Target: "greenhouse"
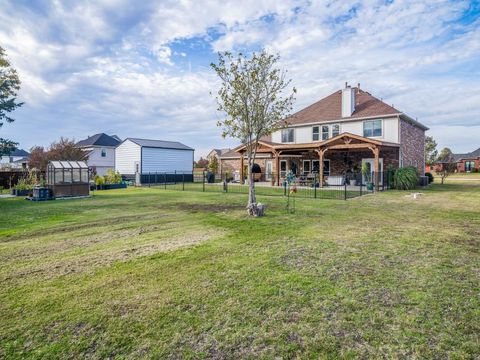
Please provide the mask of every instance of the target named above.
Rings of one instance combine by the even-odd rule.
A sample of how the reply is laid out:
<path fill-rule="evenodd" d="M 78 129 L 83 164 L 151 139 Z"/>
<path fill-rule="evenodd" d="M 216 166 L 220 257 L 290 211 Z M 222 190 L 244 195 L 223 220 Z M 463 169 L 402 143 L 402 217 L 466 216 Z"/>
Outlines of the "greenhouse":
<path fill-rule="evenodd" d="M 54 197 L 64 197 L 89 196 L 89 170 L 87 164 L 82 161 L 50 161 L 47 166 L 47 170 L 46 179 L 48 188 L 52 189 Z"/>

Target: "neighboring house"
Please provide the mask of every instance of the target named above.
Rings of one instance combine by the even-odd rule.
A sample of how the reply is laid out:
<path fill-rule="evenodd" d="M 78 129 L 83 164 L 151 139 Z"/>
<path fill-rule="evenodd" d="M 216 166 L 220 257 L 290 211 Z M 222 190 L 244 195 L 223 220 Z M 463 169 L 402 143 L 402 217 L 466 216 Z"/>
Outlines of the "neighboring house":
<path fill-rule="evenodd" d="M 6 168 L 19 169 L 27 169 L 28 165 L 28 161 L 31 154 L 22 149 L 17 149 L 7 155 L 2 156 L 0 160 L 0 167 Z"/>
<path fill-rule="evenodd" d="M 115 169 L 115 148 L 122 141 L 115 135 L 111 136 L 101 133 L 89 137 L 84 140 L 80 141 L 75 145 L 87 153 L 87 163 L 97 174 L 102 176 L 105 175 L 108 169 Z"/>
<path fill-rule="evenodd" d="M 222 165 L 220 159 L 221 156 L 226 153 L 232 150 L 228 148 L 223 148 L 225 149 L 212 149 L 207 155 L 207 160 L 211 161 L 213 157 L 217 158 L 218 164 L 219 164 L 218 169 L 218 173 L 222 174 Z"/>
<path fill-rule="evenodd" d="M 116 147 L 115 158 L 115 169 L 127 177 L 134 178 L 136 173 L 143 174 L 166 173 L 193 173 L 194 149 L 191 148 L 179 142 L 131 138 L 127 138 Z"/>
<path fill-rule="evenodd" d="M 452 154 L 457 164 L 457 172 L 465 172 L 480 171 L 480 147 L 478 149 L 469 153 L 463 154 Z"/>
<path fill-rule="evenodd" d="M 342 176 L 349 172 L 360 171 L 363 163 L 367 163 L 372 172 L 378 174 L 378 183 L 383 182 L 382 173 L 389 167 L 415 166 L 422 175 L 425 169 L 424 158 L 425 132 L 428 128 L 409 116 L 357 87 L 351 87 L 346 84 L 345 88 L 336 92 L 305 108 L 286 119 L 287 126 L 260 140 L 256 162 L 264 175 L 265 180 L 279 184 L 289 170 L 298 176 L 309 176 L 317 172 L 321 185 L 328 176 Z M 222 169 L 236 172 L 240 179 L 244 178 L 246 160 L 245 153 L 245 144 L 221 155 Z"/>

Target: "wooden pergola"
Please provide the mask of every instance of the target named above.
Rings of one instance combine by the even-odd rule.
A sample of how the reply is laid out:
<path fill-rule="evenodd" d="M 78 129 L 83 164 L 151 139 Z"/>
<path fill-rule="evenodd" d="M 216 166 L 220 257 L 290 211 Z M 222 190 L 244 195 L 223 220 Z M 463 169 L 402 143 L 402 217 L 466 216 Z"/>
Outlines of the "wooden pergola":
<path fill-rule="evenodd" d="M 334 150 L 368 150 L 372 151 L 374 160 L 374 185 L 376 190 L 378 190 L 379 184 L 379 169 L 380 149 L 383 147 L 398 147 L 398 144 L 390 143 L 364 137 L 349 133 L 343 133 L 324 141 L 301 144 L 281 144 L 265 141 L 259 141 L 257 149 L 257 154 L 266 153 L 271 153 L 275 161 L 276 169 L 276 183 L 280 185 L 280 156 L 286 152 L 299 151 L 314 151 L 318 154 L 319 160 L 319 186 L 323 186 L 323 172 L 325 153 Z M 240 175 L 241 183 L 244 184 L 244 156 L 246 149 L 246 145 L 243 145 L 234 150 L 240 153 Z"/>

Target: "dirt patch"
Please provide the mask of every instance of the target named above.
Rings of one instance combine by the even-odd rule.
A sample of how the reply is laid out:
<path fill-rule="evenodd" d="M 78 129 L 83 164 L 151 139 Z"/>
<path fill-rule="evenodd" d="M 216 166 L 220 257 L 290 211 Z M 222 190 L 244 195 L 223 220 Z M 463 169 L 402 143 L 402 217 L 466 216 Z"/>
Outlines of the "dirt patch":
<path fill-rule="evenodd" d="M 178 209 L 185 211 L 197 213 L 195 212 L 213 212 L 218 213 L 236 210 L 245 210 L 245 206 L 241 205 L 224 204 L 218 205 L 220 204 L 199 204 L 182 203 L 178 204 Z"/>
<path fill-rule="evenodd" d="M 70 255 L 60 259 L 53 260 L 47 259 L 37 264 L 24 267 L 6 275 L 3 281 L 19 280 L 26 277 L 38 277 L 44 279 L 51 279 L 63 275 L 94 271 L 98 268 L 108 266 L 116 262 L 125 262 L 136 258 L 179 249 L 196 245 L 204 242 L 225 235 L 222 231 L 206 229 L 202 232 L 194 231 L 185 231 L 181 235 L 177 235 L 166 238 L 160 236 L 156 239 L 149 240 L 140 244 L 129 244 L 116 248 L 101 249 L 100 250 L 79 255 Z M 141 228 L 122 233 L 125 237 L 138 235 L 147 229 Z M 83 239 L 83 243 L 77 242 L 75 246 L 79 247 L 84 246 L 87 239 Z M 113 233 L 108 233 L 110 240 Z M 108 235 L 101 235 L 100 237 L 106 237 Z M 98 242 L 99 237 L 94 237 Z M 151 225 L 151 229 L 156 228 Z"/>

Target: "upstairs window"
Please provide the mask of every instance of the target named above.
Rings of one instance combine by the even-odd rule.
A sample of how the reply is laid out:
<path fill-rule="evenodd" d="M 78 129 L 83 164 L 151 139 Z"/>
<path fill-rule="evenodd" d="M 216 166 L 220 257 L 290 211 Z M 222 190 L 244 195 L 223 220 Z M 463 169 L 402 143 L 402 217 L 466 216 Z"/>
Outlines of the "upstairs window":
<path fill-rule="evenodd" d="M 329 137 L 329 126 L 327 125 L 323 125 L 322 128 L 322 140 L 327 140 Z"/>
<path fill-rule="evenodd" d="M 314 126 L 312 129 L 312 141 L 318 141 L 319 139 L 319 126 Z"/>
<path fill-rule="evenodd" d="M 371 120 L 367 121 L 363 121 L 363 136 L 366 137 L 381 137 L 382 135 L 382 120 Z"/>
<path fill-rule="evenodd" d="M 106 150 L 105 149 L 101 149 L 101 157 L 106 157 Z"/>
<path fill-rule="evenodd" d="M 294 142 L 294 129 L 282 129 L 281 137 L 282 143 L 290 143 Z"/>
<path fill-rule="evenodd" d="M 333 125 L 332 126 L 332 137 L 334 137 L 340 134 L 340 126 L 339 124 L 335 124 Z"/>

